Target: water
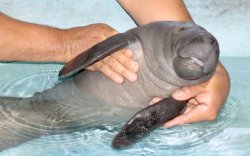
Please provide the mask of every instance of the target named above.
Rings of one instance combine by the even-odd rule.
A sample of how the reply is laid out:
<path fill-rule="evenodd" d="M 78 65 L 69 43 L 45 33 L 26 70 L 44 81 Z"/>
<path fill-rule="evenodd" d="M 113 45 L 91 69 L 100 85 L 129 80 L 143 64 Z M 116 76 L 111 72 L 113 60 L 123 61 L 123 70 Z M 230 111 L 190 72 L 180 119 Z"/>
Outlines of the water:
<path fill-rule="evenodd" d="M 115 125 L 112 127 L 104 127 L 93 129 L 89 129 L 82 132 L 77 132 L 70 134 L 46 136 L 24 143 L 14 148 L 3 151 L 0 156 L 44 156 L 42 155 L 51 156 L 76 156 L 81 155 L 96 156 L 105 154 L 110 156 L 117 155 L 127 156 L 128 155 L 148 155 L 152 156 L 159 155 L 213 155 L 242 156 L 250 154 L 250 117 L 249 113 L 250 109 L 249 105 L 250 99 L 249 92 L 250 94 L 250 80 L 249 76 L 250 66 L 250 58 L 222 58 L 222 61 L 230 73 L 232 86 L 228 100 L 217 120 L 210 122 L 206 122 L 181 126 L 169 129 L 165 129 L 161 128 L 153 132 L 150 136 L 134 146 L 124 151 L 120 151 L 112 149 L 111 144 L 112 139 L 121 125 Z M 57 64 L 37 64 L 15 63 L 1 63 L 0 66 L 1 75 L 0 80 L 0 96 L 12 96 L 27 97 L 31 96 L 36 92 L 44 90 L 53 86 L 57 83 L 57 73 L 63 65 Z"/>

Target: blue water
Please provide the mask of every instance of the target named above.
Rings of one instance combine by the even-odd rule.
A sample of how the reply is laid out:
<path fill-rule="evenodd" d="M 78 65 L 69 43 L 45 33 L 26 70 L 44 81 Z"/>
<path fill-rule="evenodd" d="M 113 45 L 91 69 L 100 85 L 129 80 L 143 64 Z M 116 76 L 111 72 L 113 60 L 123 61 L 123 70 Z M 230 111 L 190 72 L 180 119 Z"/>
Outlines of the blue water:
<path fill-rule="evenodd" d="M 24 143 L 18 146 L 0 153 L 0 156 L 51 156 L 62 156 L 66 155 L 75 156 L 81 155 L 96 156 L 105 154 L 110 156 L 117 155 L 148 155 L 152 156 L 157 155 L 216 155 L 238 156 L 236 155 L 246 156 L 250 154 L 250 116 L 248 112 L 250 111 L 250 83 L 249 73 L 250 69 L 250 58 L 233 58 L 227 57 L 220 59 L 228 70 L 231 77 L 231 88 L 230 95 L 217 120 L 211 122 L 207 122 L 185 125 L 169 129 L 161 128 L 153 132 L 150 136 L 131 148 L 123 151 L 118 151 L 111 148 L 111 141 L 114 136 L 121 125 L 115 125 L 111 127 L 105 127 L 97 129 L 90 129 L 85 131 L 62 135 L 46 136 Z M 63 65 L 57 64 L 38 64 L 16 63 L 0 63 L 0 70 L 1 74 L 0 81 L 0 96 L 10 96 L 27 97 L 31 96 L 36 92 L 41 91 L 54 86 L 57 82 L 57 73 Z"/>

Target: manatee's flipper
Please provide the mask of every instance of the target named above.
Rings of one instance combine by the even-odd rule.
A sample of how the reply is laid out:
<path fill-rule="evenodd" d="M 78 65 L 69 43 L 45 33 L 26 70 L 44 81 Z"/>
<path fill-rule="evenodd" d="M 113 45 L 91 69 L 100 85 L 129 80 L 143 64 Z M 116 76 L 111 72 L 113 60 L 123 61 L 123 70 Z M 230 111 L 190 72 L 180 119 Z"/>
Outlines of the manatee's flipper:
<path fill-rule="evenodd" d="M 186 101 L 178 101 L 174 99 L 171 97 L 167 98 L 166 98 L 155 104 L 147 107 L 143 109 L 137 113 L 125 124 L 120 133 L 117 134 L 113 140 L 112 145 L 116 148 L 124 148 L 129 146 L 143 138 L 146 135 L 153 130 L 161 126 L 166 122 L 178 116 L 186 106 Z"/>
<path fill-rule="evenodd" d="M 62 78 L 68 77 L 72 75 L 89 66 L 111 54 L 128 46 L 130 42 L 134 42 L 136 39 L 134 35 L 127 33 L 121 33 L 116 35 L 115 35 L 95 45 L 86 51 L 80 54 L 73 59 L 65 65 L 61 71 L 59 73 L 59 77 Z"/>

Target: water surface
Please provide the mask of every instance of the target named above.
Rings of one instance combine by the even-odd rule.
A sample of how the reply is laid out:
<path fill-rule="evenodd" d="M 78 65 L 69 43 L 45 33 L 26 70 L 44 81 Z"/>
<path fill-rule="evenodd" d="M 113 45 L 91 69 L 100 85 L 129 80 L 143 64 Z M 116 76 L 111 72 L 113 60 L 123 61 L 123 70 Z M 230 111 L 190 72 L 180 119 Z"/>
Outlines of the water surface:
<path fill-rule="evenodd" d="M 212 122 L 206 122 L 181 126 L 169 129 L 161 128 L 155 131 L 148 137 L 131 148 L 123 151 L 119 151 L 112 149 L 111 144 L 112 139 L 119 129 L 121 125 L 115 125 L 111 127 L 102 127 L 69 134 L 48 136 L 44 136 L 22 144 L 18 146 L 0 153 L 0 156 L 44 156 L 42 155 L 50 156 L 65 155 L 75 156 L 86 155 L 90 156 L 95 155 L 107 155 L 111 156 L 120 155 L 126 156 L 137 155 L 196 155 L 228 155 L 250 155 L 250 114 L 248 113 L 250 110 L 250 83 L 249 73 L 250 69 L 250 58 L 222 58 L 222 61 L 230 73 L 232 86 L 229 98 L 218 118 Z M 10 96 L 27 97 L 32 96 L 35 92 L 42 91 L 53 86 L 57 83 L 57 73 L 63 65 L 53 64 L 37 64 L 15 63 L 1 63 L 0 66 L 1 75 L 0 80 L 0 96 Z"/>

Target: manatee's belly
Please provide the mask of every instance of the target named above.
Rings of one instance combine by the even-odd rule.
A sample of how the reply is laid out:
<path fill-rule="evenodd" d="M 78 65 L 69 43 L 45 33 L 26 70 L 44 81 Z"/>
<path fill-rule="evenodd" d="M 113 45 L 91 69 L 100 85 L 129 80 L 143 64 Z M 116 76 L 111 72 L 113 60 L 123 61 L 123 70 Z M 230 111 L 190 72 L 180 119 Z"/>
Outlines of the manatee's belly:
<path fill-rule="evenodd" d="M 81 127 L 89 127 L 119 123 L 126 121 L 134 114 L 148 105 L 149 101 L 155 96 L 159 95 L 166 92 L 166 90 L 159 90 L 159 88 L 155 88 L 154 84 L 150 82 L 147 74 L 141 74 L 144 72 L 139 72 L 138 77 L 139 75 L 138 81 L 133 83 L 125 82 L 122 84 L 117 84 L 107 78 L 102 74 L 98 72 L 85 71 L 78 75 L 73 79 L 68 80 L 58 84 L 54 87 L 41 93 L 37 93 L 31 98 L 24 99 L 8 98 L 0 98 L 0 103 L 1 109 L 6 115 L 22 125 L 26 125 L 30 127 L 35 127 L 44 131 L 54 131 L 54 127 L 56 127 L 57 131 L 63 131 L 68 128 L 73 129 Z M 158 92 L 161 94 L 154 94 Z"/>
<path fill-rule="evenodd" d="M 58 84 L 54 87 L 41 93 L 36 93 L 33 97 L 24 99 L 20 98 L 14 98 L 0 97 L 0 112 L 4 114 L 5 117 L 1 117 L 0 121 L 0 125 L 6 123 L 4 121 L 9 118 L 14 121 L 7 124 L 7 127 L 17 127 L 15 123 L 19 123 L 20 129 L 24 127 L 33 127 L 41 131 L 52 133 L 56 130 L 56 132 L 72 130 L 80 128 L 84 128 L 103 125 L 112 125 L 115 123 L 120 123 L 127 120 L 136 112 L 148 105 L 148 98 L 140 89 L 136 84 L 124 89 L 124 85 L 118 85 L 107 79 L 96 72 L 84 72 L 84 74 L 80 74 L 81 84 L 76 84 L 73 80 L 68 80 Z"/>
<path fill-rule="evenodd" d="M 92 97 L 101 101 L 105 104 L 109 104 L 114 106 L 131 107 L 136 108 L 134 107 L 141 108 L 147 106 L 149 101 L 151 97 L 146 94 L 142 85 L 142 82 L 139 80 L 133 83 L 126 81 L 122 84 L 118 84 L 112 81 L 102 74 L 98 72 L 97 72 L 86 71 L 76 76 L 75 81 L 76 85 L 83 91 L 84 96 L 87 96 Z"/>

